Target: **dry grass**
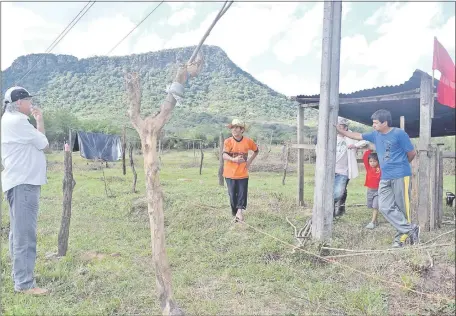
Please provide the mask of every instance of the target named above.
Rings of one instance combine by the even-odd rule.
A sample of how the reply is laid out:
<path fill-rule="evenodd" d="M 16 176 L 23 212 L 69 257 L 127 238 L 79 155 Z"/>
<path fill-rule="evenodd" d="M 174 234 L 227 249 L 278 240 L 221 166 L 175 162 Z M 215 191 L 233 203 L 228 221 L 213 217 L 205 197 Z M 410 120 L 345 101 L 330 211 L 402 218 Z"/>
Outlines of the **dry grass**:
<path fill-rule="evenodd" d="M 292 171 L 287 177 L 286 186 L 281 185 L 282 171 L 267 171 L 259 166 L 280 165 L 280 148 L 274 148 L 265 160 L 260 158 L 255 163 L 259 171 L 252 171 L 249 190 L 249 201 L 246 222 L 255 228 L 232 224 L 226 189 L 217 185 L 218 160 L 207 151 L 201 177 L 198 168 L 181 168 L 194 160 L 193 152 L 168 153 L 163 155 L 161 178 L 165 195 L 165 221 L 167 237 L 167 251 L 172 270 L 174 294 L 178 302 L 188 314 L 248 315 L 252 314 L 269 315 L 453 315 L 455 311 L 454 298 L 455 292 L 454 269 L 455 261 L 454 234 L 443 235 L 436 243 L 453 245 L 422 250 L 405 250 L 400 252 L 336 259 L 350 269 L 319 259 L 320 245 L 308 241 L 303 251 L 292 251 L 296 241 L 293 236 L 293 228 L 285 221 L 286 216 L 300 228 L 311 215 L 311 208 L 296 207 L 296 176 Z M 61 213 L 61 187 L 62 175 L 60 155 L 51 155 L 50 160 L 49 184 L 44 187 L 39 218 L 37 271 L 39 284 L 51 288 L 52 294 L 44 299 L 14 295 L 12 291 L 7 245 L 8 214 L 2 214 L 2 299 L 2 313 L 7 315 L 152 315 L 160 312 L 155 293 L 155 281 L 153 265 L 151 261 L 149 221 L 144 198 L 144 178 L 141 160 L 137 161 L 139 194 L 130 193 L 132 175 L 128 168 L 127 176 L 122 175 L 120 162 L 105 170 L 106 178 L 115 197 L 106 199 L 100 170 L 90 170 L 84 160 L 74 157 L 76 185 L 68 256 L 61 259 L 47 259 L 45 254 L 55 252 Z M 378 229 L 370 231 L 364 229 L 372 214 L 364 207 L 349 207 L 345 216 L 335 222 L 331 247 L 361 249 L 388 249 L 395 231 L 382 217 Z M 362 175 L 350 183 L 347 205 L 364 203 L 365 193 Z M 310 205 L 313 195 L 313 166 L 306 165 L 305 201 Z M 447 225 L 436 231 L 422 234 L 422 241 L 426 242 L 451 229 L 455 225 Z M 418 295 L 409 289 L 451 298 L 450 302 Z M 445 176 L 445 188 L 454 192 L 454 177 Z M 445 209 L 445 215 L 452 218 L 453 210 Z M 335 255 L 341 252 L 331 251 L 327 255 Z M 349 268 L 354 268 L 370 276 L 364 275 Z M 433 267 L 429 263 L 429 255 L 433 260 Z"/>

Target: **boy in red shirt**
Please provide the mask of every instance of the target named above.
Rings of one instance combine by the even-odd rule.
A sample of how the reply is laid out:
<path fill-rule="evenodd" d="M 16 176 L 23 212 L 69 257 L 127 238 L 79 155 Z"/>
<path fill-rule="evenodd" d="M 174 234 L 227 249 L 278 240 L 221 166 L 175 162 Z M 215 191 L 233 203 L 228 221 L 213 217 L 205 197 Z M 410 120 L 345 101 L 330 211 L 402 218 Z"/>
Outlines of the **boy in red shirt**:
<path fill-rule="evenodd" d="M 258 147 L 253 140 L 247 137 L 243 136 L 246 127 L 245 123 L 235 118 L 227 127 L 231 130 L 232 137 L 227 138 L 224 142 L 223 156 L 224 162 L 224 168 L 223 175 L 226 181 L 230 198 L 230 202 L 232 213 L 236 222 L 239 221 L 244 221 L 244 212 L 247 205 L 248 183 L 249 175 L 248 170 L 252 162 L 257 156 L 259 151 Z M 253 155 L 249 158 L 248 157 L 249 151 L 253 151 Z"/>
<path fill-rule="evenodd" d="M 363 160 L 366 170 L 366 176 L 365 185 L 368 189 L 367 190 L 367 207 L 373 209 L 372 221 L 365 227 L 368 229 L 374 229 L 378 224 L 377 220 L 378 212 L 378 190 L 381 176 L 381 172 L 378 158 L 377 154 L 372 152 L 369 148 L 363 155 Z"/>

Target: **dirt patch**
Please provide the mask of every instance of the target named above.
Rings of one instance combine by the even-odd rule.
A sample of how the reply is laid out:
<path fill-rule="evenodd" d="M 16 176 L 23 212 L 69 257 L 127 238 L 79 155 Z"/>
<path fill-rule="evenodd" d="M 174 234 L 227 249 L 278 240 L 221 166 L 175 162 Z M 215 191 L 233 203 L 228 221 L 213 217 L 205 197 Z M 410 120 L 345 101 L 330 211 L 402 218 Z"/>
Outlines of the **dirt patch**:
<path fill-rule="evenodd" d="M 125 178 L 120 177 L 116 176 L 110 176 L 106 177 L 106 179 L 107 184 L 108 183 L 115 182 L 124 182 L 126 181 Z M 105 181 L 103 177 L 100 177 L 99 180 L 101 181 Z"/>
<path fill-rule="evenodd" d="M 276 261 L 280 260 L 282 257 L 281 253 L 277 252 L 272 252 L 270 253 L 266 253 L 263 257 L 263 261 L 267 264 L 269 264 Z"/>
<path fill-rule="evenodd" d="M 101 253 L 97 251 L 88 251 L 86 252 L 85 252 L 80 255 L 80 259 L 87 262 L 91 261 L 104 259 L 106 256 L 106 254 Z"/>
<path fill-rule="evenodd" d="M 445 263 L 436 263 L 433 267 L 429 267 L 423 271 L 422 276 L 422 289 L 426 292 L 437 292 L 454 293 L 455 283 L 455 267 Z M 442 289 L 446 289 L 443 292 Z"/>
<path fill-rule="evenodd" d="M 50 171 L 60 171 L 64 169 L 64 167 L 63 162 L 55 161 L 47 161 L 47 170 Z"/>
<path fill-rule="evenodd" d="M 250 171 L 253 172 L 283 172 L 283 164 L 279 162 L 280 163 L 266 162 L 262 162 L 258 161 L 260 162 L 254 162 L 250 167 Z"/>
<path fill-rule="evenodd" d="M 199 168 L 200 164 L 200 158 L 198 158 L 198 162 L 193 161 L 193 162 L 184 163 L 179 165 L 180 168 L 184 169 Z M 203 168 L 204 166 L 204 160 L 203 162 Z"/>
<path fill-rule="evenodd" d="M 129 215 L 132 220 L 137 221 L 148 221 L 149 216 L 148 213 L 148 208 L 147 199 L 146 197 L 142 197 L 133 201 L 131 206 L 130 209 Z"/>
<path fill-rule="evenodd" d="M 443 168 L 444 175 L 455 175 L 456 173 L 456 160 L 454 159 L 444 159 Z"/>

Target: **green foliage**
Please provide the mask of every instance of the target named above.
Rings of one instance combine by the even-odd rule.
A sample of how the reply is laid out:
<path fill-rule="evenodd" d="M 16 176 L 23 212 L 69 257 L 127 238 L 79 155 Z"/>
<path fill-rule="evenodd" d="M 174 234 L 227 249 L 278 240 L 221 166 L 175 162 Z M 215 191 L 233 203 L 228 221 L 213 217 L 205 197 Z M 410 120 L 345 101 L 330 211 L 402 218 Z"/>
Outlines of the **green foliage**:
<path fill-rule="evenodd" d="M 51 130 L 49 135 L 52 139 L 59 140 L 67 133 L 62 131 L 72 124 L 88 131 L 100 131 L 108 133 L 119 133 L 122 125 L 129 122 L 127 114 L 128 104 L 125 92 L 124 73 L 128 71 L 138 72 L 141 78 L 142 96 L 141 112 L 143 116 L 156 113 L 166 94 L 165 90 L 172 81 L 177 63 L 186 61 L 193 51 L 193 47 L 181 48 L 121 57 L 95 57 L 79 60 L 73 56 L 48 54 L 20 83 L 35 95 L 34 101 L 45 110 L 46 128 Z M 201 74 L 190 80 L 186 88 L 185 99 L 175 110 L 171 119 L 166 128 L 166 134 L 190 137 L 206 138 L 211 143 L 234 117 L 242 118 L 255 126 L 255 135 L 273 133 L 273 142 L 279 142 L 286 139 L 295 139 L 296 106 L 284 96 L 272 90 L 235 65 L 220 48 L 213 46 L 204 46 L 205 65 Z M 44 55 L 35 54 L 20 57 L 7 69 L 2 73 L 2 92 L 19 81 L 32 65 Z M 309 110 L 305 118 L 311 120 L 316 117 L 317 112 Z M 64 114 L 73 115 L 71 122 L 59 122 L 69 118 Z M 81 120 L 78 125 L 75 118 Z M 53 117 L 49 118 L 51 112 Z"/>
<path fill-rule="evenodd" d="M 68 139 L 68 133 L 69 129 L 77 129 L 81 126 L 80 122 L 76 116 L 72 113 L 63 109 L 57 109 L 46 112 L 45 119 L 46 119 L 45 123 L 46 135 L 51 142 L 58 142 L 62 143 L 66 139 Z"/>

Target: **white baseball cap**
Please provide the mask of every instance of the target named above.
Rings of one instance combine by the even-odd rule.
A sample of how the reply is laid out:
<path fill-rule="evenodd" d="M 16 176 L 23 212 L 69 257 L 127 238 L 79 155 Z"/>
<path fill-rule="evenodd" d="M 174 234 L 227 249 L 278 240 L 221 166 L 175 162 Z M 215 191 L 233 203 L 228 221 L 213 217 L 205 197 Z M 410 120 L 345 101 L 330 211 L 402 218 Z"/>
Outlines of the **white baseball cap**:
<path fill-rule="evenodd" d="M 348 124 L 349 124 L 347 119 L 342 117 L 338 117 L 338 124 L 340 125 L 344 125 L 348 126 Z"/>
<path fill-rule="evenodd" d="M 9 88 L 5 93 L 4 99 L 3 101 L 3 105 L 6 106 L 6 104 L 15 102 L 19 100 L 27 98 L 31 98 L 32 96 L 25 88 L 17 86 L 16 86 Z"/>

